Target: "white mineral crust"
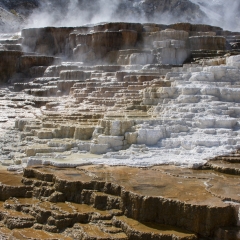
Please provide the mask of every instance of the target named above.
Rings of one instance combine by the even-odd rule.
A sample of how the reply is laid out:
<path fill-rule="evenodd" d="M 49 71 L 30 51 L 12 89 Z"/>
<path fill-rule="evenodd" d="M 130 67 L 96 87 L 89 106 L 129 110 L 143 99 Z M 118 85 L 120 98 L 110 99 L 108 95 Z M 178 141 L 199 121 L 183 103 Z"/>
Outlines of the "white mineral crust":
<path fill-rule="evenodd" d="M 205 163 L 207 159 L 223 154 L 228 153 L 240 147 L 240 132 L 239 128 L 240 106 L 240 91 L 236 86 L 240 78 L 240 56 L 228 57 L 226 66 L 202 67 L 200 72 L 191 72 L 189 76 L 186 72 L 172 73 L 167 74 L 166 78 L 178 79 L 172 82 L 172 88 L 159 88 L 158 94 L 151 95 L 148 91 L 146 95 L 149 99 L 154 98 L 163 98 L 168 99 L 167 103 L 160 103 L 154 107 L 154 113 L 158 121 L 147 122 L 136 126 L 136 131 L 137 137 L 133 138 L 135 142 L 129 149 L 116 152 L 105 153 L 104 158 L 99 159 L 95 158 L 90 160 L 94 164 L 126 165 L 137 166 L 148 166 L 162 164 L 173 164 L 188 167 L 197 167 Z M 125 136 L 130 136 L 129 133 Z"/>

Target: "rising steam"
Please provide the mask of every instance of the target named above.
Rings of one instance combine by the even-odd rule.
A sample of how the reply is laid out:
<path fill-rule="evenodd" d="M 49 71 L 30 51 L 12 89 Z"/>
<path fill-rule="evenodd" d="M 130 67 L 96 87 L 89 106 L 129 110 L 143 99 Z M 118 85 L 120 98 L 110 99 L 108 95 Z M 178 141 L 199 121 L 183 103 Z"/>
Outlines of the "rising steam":
<path fill-rule="evenodd" d="M 201 7 L 199 8 L 208 16 L 210 20 L 209 24 L 219 26 L 223 28 L 224 29 L 234 31 L 240 31 L 240 1 L 236 0 L 207 0 L 209 1 L 201 0 L 190 0 Z"/>
<path fill-rule="evenodd" d="M 158 1 L 146 0 L 66 0 L 42 0 L 38 9 L 30 16 L 26 27 L 65 26 L 78 26 L 86 24 L 90 24 L 110 21 L 114 22 L 118 21 L 133 22 L 152 22 L 166 24 L 178 22 L 189 22 L 194 23 L 209 24 L 223 27 L 224 29 L 237 31 L 240 30 L 240 2 L 237 0 L 190 0 L 160 0 Z"/>
<path fill-rule="evenodd" d="M 32 14 L 29 20 L 28 27 L 60 26 L 76 26 L 95 23 L 112 21 L 113 22 L 119 21 L 130 22 L 154 22 L 167 24 L 182 21 L 199 22 L 203 19 L 207 20 L 207 16 L 194 4 L 188 0 L 181 0 L 179 1 L 173 0 L 154 1 L 148 0 L 143 1 L 137 0 L 69 0 L 49 1 L 45 0 L 42 3 L 40 8 Z"/>
<path fill-rule="evenodd" d="M 67 0 L 65 1 L 61 0 L 56 3 L 53 1 L 50 2 L 46 1 L 42 4 L 40 8 L 33 13 L 30 17 L 28 21 L 28 27 L 34 27 L 57 26 L 77 26 L 94 23 L 121 20 L 113 15 L 117 11 L 119 0 L 93 0 L 89 1 L 83 0 Z"/>

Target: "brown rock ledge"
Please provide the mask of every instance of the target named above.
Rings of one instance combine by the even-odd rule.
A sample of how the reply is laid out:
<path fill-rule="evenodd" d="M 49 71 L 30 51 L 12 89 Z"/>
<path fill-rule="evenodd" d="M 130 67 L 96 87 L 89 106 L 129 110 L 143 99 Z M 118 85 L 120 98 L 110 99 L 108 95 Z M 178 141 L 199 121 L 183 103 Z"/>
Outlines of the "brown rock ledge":
<path fill-rule="evenodd" d="M 157 166 L 149 168 L 113 167 L 100 165 L 96 166 L 93 165 L 69 169 L 46 166 L 38 166 L 26 168 L 22 176 L 2 171 L 2 181 L 0 191 L 0 219 L 0 236 L 13 236 L 17 239 L 21 239 L 20 236 L 26 235 L 26 239 L 31 239 L 30 228 L 36 229 L 36 236 L 43 236 L 42 239 L 143 239 L 219 239 L 229 239 L 223 237 L 229 227 L 237 237 L 237 218 L 239 197 L 235 193 L 239 191 L 238 183 L 239 177 L 215 172 L 211 170 L 198 170 L 184 169 L 172 166 Z"/>

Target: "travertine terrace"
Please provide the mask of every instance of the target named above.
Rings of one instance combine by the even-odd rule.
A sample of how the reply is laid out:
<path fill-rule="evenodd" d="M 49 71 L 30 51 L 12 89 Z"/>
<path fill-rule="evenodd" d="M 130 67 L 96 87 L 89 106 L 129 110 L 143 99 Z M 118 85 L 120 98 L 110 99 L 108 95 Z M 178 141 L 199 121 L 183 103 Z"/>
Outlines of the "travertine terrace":
<path fill-rule="evenodd" d="M 218 27 L 180 23 L 171 25 L 124 23 L 103 23 L 79 27 L 57 28 L 52 27 L 25 29 L 20 34 L 1 34 L 0 46 L 1 115 L 0 119 L 2 176 L 6 176 L 0 188 L 0 199 L 2 203 L 0 210 L 0 235 L 5 239 L 51 239 L 234 239 L 239 239 L 238 225 L 239 221 L 239 155 L 240 141 L 239 118 L 240 90 L 239 86 L 240 60 L 239 49 L 240 33 L 225 31 Z M 13 173 L 3 171 L 5 167 Z"/>

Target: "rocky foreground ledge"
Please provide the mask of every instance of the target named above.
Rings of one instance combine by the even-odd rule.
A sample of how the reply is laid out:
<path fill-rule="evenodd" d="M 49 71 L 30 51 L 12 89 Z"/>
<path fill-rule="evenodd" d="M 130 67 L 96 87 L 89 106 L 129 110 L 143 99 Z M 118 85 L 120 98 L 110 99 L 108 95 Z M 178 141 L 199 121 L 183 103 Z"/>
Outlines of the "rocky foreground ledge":
<path fill-rule="evenodd" d="M 239 169 L 239 153 L 219 161 L 226 167 L 214 168 L 211 164 L 204 166 L 205 170 L 193 170 L 180 168 L 173 166 L 159 166 L 148 168 L 112 167 L 102 165 L 79 167 L 70 169 L 47 166 L 37 166 L 25 168 L 23 176 L 3 171 L 0 172 L 2 183 L 0 187 L 0 236 L 4 239 L 118 239 L 148 240 L 153 239 L 172 239 L 176 240 L 215 239 L 222 240 L 239 239 L 239 207 L 240 197 L 235 193 L 239 193 L 239 175 L 229 175 L 229 169 Z M 228 170 L 228 174 L 221 173 L 224 168 Z"/>

